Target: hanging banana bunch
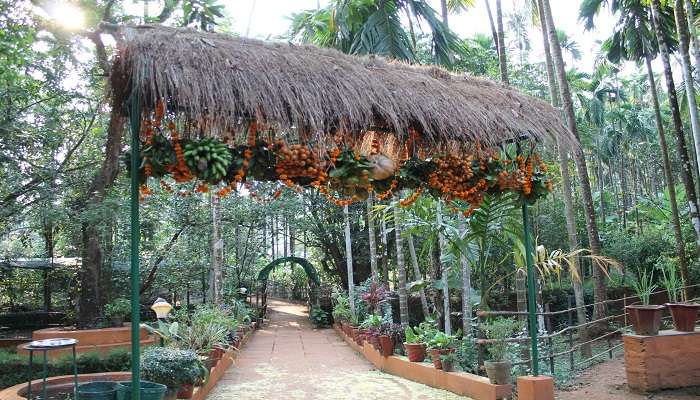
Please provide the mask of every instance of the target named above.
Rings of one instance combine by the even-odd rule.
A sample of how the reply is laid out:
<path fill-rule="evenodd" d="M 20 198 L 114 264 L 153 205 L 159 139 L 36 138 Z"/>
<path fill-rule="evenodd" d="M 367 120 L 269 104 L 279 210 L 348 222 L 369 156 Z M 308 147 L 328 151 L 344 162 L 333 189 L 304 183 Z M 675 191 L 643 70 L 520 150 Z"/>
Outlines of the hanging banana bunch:
<path fill-rule="evenodd" d="M 206 138 L 198 142 L 189 142 L 185 145 L 184 152 L 185 161 L 189 169 L 194 172 L 196 176 L 202 180 L 212 184 L 215 184 L 223 180 L 232 161 L 232 157 L 227 145 L 223 143 L 210 138 Z"/>

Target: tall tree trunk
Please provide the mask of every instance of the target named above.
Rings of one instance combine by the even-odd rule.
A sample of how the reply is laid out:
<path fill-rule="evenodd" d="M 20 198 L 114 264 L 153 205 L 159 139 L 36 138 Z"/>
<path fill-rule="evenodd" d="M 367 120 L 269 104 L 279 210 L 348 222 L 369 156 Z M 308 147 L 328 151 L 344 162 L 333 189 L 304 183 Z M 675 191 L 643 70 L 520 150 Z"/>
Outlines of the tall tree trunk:
<path fill-rule="evenodd" d="M 382 251 L 382 281 L 385 285 L 389 286 L 388 273 L 389 258 L 388 247 L 388 241 L 387 232 L 386 219 L 382 217 L 381 222 L 381 229 Z"/>
<path fill-rule="evenodd" d="M 221 211 L 220 198 L 212 192 L 210 196 L 211 208 L 212 227 L 211 250 L 210 279 L 210 284 L 209 288 L 210 294 L 209 296 L 213 304 L 221 304 L 223 297 L 223 279 L 222 274 L 223 252 L 223 242 L 221 232 Z"/>
<path fill-rule="evenodd" d="M 668 147 L 666 140 L 660 108 L 657 89 L 650 56 L 646 54 L 645 61 L 649 84 L 655 115 L 656 126 L 662 155 L 664 176 L 669 194 L 669 198 L 672 216 L 672 223 L 675 241 L 676 254 L 678 256 L 681 275 L 684 285 L 682 286 L 687 286 L 688 268 L 688 264 L 684 246 L 685 244 L 682 233 L 675 188 L 675 180 L 673 172 Z M 687 289 L 684 289 L 685 298 L 687 298 Z"/>
<path fill-rule="evenodd" d="M 696 167 L 700 167 L 700 137 L 700 123 L 698 115 L 690 55 L 690 38 L 684 6 L 684 0 L 674 0 L 674 12 L 678 35 L 679 43 L 679 50 L 689 112 L 691 124 L 691 128 L 695 152 Z M 696 169 L 700 172 L 700 168 Z"/>
<path fill-rule="evenodd" d="M 507 69 L 507 63 L 505 46 L 504 35 L 502 12 L 501 4 L 501 0 L 496 0 L 496 18 L 498 41 L 497 48 L 498 46 L 499 64 L 499 68 L 502 82 L 507 85 L 509 85 L 509 81 Z"/>
<path fill-rule="evenodd" d="M 403 240 L 401 231 L 400 214 L 400 210 L 397 202 L 395 202 L 394 213 L 394 226 L 396 246 L 396 257 L 398 281 L 398 291 L 400 310 L 400 321 L 403 328 L 409 326 L 408 296 L 407 287 L 407 283 L 405 263 L 403 249 Z"/>
<path fill-rule="evenodd" d="M 652 17 L 659 46 L 659 51 L 664 69 L 664 72 L 669 101 L 676 138 L 677 151 L 680 159 L 681 167 L 681 178 L 686 191 L 686 198 L 688 202 L 690 218 L 696 235 L 696 250 L 700 252 L 700 218 L 698 214 L 698 206 L 694 183 L 692 179 L 692 167 L 688 154 L 683 125 L 670 63 L 670 55 L 668 47 L 660 27 L 659 12 L 660 5 L 659 0 L 652 0 Z"/>
<path fill-rule="evenodd" d="M 700 46 L 698 43 L 697 34 L 695 30 L 695 20 L 693 6 L 691 0 L 685 0 L 686 13 L 688 26 L 690 31 L 690 49 L 694 59 L 695 63 L 695 81 L 700 83 L 700 71 L 697 69 L 700 69 Z"/>
<path fill-rule="evenodd" d="M 449 27 L 449 19 L 448 21 L 449 14 L 447 4 L 447 0 L 440 0 L 441 6 L 442 20 L 444 24 L 448 27 Z"/>
<path fill-rule="evenodd" d="M 92 326 L 99 315 L 99 292 L 100 273 L 102 262 L 102 254 L 99 240 L 98 221 L 84 221 L 81 225 L 82 257 L 82 265 L 80 273 L 80 288 L 78 304 L 79 311 L 78 322 L 81 327 L 87 327 Z M 101 206 L 107 190 L 111 187 L 119 171 L 119 158 L 121 151 L 123 133 L 126 120 L 124 117 L 122 104 L 113 103 L 107 135 L 104 161 L 100 169 L 93 179 L 87 192 L 89 196 L 85 203 L 87 209 L 95 209 Z"/>
<path fill-rule="evenodd" d="M 346 204 L 343 209 L 344 217 L 345 231 L 344 229 L 345 239 L 346 261 L 348 286 L 348 290 L 351 308 L 353 315 L 356 315 L 354 293 L 354 275 L 352 253 L 351 234 L 349 214 L 349 208 Z"/>
<path fill-rule="evenodd" d="M 472 337 L 471 321 L 472 319 L 471 292 L 471 271 L 472 273 L 471 264 L 466 253 L 466 249 L 463 249 L 460 255 L 460 258 L 462 277 L 462 329 L 465 337 L 470 338 Z M 466 229 L 466 225 L 462 220 L 460 228 L 463 233 Z"/>
<path fill-rule="evenodd" d="M 561 48 L 552 16 L 549 0 L 541 0 L 550 43 L 550 47 L 558 81 L 559 89 L 567 125 L 579 144 L 580 142 L 573 103 L 564 65 Z M 581 147 L 577 145 L 573 153 L 580 185 L 587 230 L 591 253 L 595 255 L 601 255 L 601 247 L 598 230 L 585 156 Z M 604 317 L 606 313 L 606 306 L 604 302 L 607 298 L 605 279 L 603 272 L 598 268 L 594 268 L 592 272 L 594 283 L 594 319 L 599 319 Z"/>
<path fill-rule="evenodd" d="M 376 243 L 375 222 L 372 213 L 373 203 L 372 194 L 371 192 L 367 200 L 367 220 L 368 228 L 370 260 L 370 264 L 372 279 L 375 282 L 379 282 L 379 274 L 377 264 L 377 254 Z"/>
<path fill-rule="evenodd" d="M 490 0 L 484 0 L 484 1 L 486 8 L 490 26 L 492 38 L 494 45 L 497 50 L 497 54 L 498 52 L 498 35 L 492 12 L 490 6 Z"/>
<path fill-rule="evenodd" d="M 451 324 L 450 317 L 451 313 L 450 309 L 449 292 L 449 268 L 441 261 L 441 276 L 443 288 L 443 302 L 444 324 L 444 331 L 447 335 L 451 335 Z M 439 237 L 440 259 L 444 254 L 446 245 L 444 236 L 442 232 L 442 224 L 443 220 L 442 213 L 442 201 L 438 199 L 437 206 L 437 219 L 438 229 L 440 230 Z"/>
<path fill-rule="evenodd" d="M 415 248 L 414 240 L 413 235 L 409 234 L 408 237 L 408 241 L 409 251 L 411 259 L 413 270 L 414 275 L 414 279 L 418 279 L 423 280 L 423 277 L 419 265 Z M 420 288 L 419 293 L 423 313 L 426 318 L 430 314 L 427 300 L 424 289 Z"/>

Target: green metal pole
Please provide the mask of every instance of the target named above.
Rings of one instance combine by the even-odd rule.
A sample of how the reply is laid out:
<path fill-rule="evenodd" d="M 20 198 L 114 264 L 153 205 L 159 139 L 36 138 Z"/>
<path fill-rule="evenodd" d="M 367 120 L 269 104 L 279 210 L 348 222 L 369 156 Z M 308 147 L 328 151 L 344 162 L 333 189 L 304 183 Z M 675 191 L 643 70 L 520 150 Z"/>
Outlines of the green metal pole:
<path fill-rule="evenodd" d="M 140 143 L 139 134 L 140 128 L 141 102 L 139 97 L 135 90 L 130 102 L 131 159 L 130 212 L 131 238 L 131 341 L 131 363 L 132 377 L 131 400 L 140 400 L 140 274 L 139 261 L 140 247 L 139 195 Z"/>
<path fill-rule="evenodd" d="M 522 217 L 523 223 L 525 251 L 527 270 L 527 293 L 528 305 L 529 327 L 531 343 L 532 371 L 533 376 L 539 376 L 539 367 L 537 339 L 537 329 L 535 281 L 535 276 L 532 244 L 530 235 L 528 205 L 523 203 L 522 208 Z"/>

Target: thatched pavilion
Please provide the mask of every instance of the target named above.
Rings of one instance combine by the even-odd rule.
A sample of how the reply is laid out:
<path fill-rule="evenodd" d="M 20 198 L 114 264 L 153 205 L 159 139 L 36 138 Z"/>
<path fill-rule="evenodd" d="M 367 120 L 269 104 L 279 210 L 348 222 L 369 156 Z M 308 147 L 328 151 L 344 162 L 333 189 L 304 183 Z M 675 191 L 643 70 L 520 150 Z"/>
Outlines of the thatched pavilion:
<path fill-rule="evenodd" d="M 408 140 L 410 131 L 419 134 L 429 152 L 467 143 L 476 143 L 487 146 L 522 140 L 542 141 L 575 147 L 576 140 L 562 124 L 558 111 L 545 102 L 491 81 L 452 74 L 435 67 L 416 67 L 372 57 L 354 57 L 332 50 L 238 38 L 226 35 L 154 26 L 119 28 L 120 44 L 112 70 L 112 92 L 114 104 L 124 104 L 130 118 L 132 155 L 139 153 L 141 116 L 153 112 L 159 100 L 165 99 L 168 114 L 171 118 L 197 127 L 183 133 L 194 137 L 209 136 L 222 138 L 240 130 L 241 122 L 253 119 L 274 128 L 296 142 L 306 143 L 327 141 L 338 135 L 351 139 L 361 138 L 368 130 L 381 130 L 392 135 L 398 144 Z M 134 337 L 138 338 L 139 265 L 138 176 L 132 173 L 132 300 Z M 138 340 L 132 350 L 133 382 L 139 379 Z M 531 247 L 528 242 L 528 286 L 532 289 L 534 281 Z M 131 158 L 132 171 L 138 170 L 140 160 L 135 156 Z M 529 296 L 532 323 L 534 324 L 534 296 Z M 134 385 L 133 399 L 138 400 L 138 385 Z M 527 206 L 523 205 L 523 214 L 527 228 Z M 537 359 L 535 345 L 532 356 Z"/>

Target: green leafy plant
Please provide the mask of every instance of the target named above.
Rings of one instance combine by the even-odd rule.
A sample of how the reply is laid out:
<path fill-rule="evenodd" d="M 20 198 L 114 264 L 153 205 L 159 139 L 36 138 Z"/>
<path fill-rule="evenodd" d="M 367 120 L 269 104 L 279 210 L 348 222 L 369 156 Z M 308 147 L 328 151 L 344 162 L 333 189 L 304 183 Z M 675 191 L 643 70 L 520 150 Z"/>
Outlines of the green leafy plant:
<path fill-rule="evenodd" d="M 668 257 L 660 257 L 657 261 L 656 266 L 661 272 L 662 276 L 661 279 L 661 283 L 667 293 L 670 303 L 677 303 L 682 286 L 682 282 L 678 275 L 675 260 Z"/>
<path fill-rule="evenodd" d="M 315 327 L 325 327 L 329 325 L 328 314 L 324 310 L 319 307 L 314 306 L 311 310 L 310 315 L 310 319 L 312 323 Z"/>
<path fill-rule="evenodd" d="M 455 341 L 455 337 L 451 335 L 448 335 L 443 332 L 437 332 L 427 343 L 428 349 L 437 349 L 444 350 L 454 348 Z"/>
<path fill-rule="evenodd" d="M 335 304 L 332 313 L 334 320 L 339 321 L 350 321 L 352 318 L 352 312 L 350 306 L 349 300 L 347 296 L 343 294 L 337 294 L 334 296 Z"/>
<path fill-rule="evenodd" d="M 226 337 L 229 331 L 221 325 L 214 322 L 198 322 L 186 327 L 179 329 L 179 336 L 176 346 L 182 349 L 192 350 L 200 354 L 206 354 L 216 346 L 227 346 Z"/>
<path fill-rule="evenodd" d="M 455 354 L 457 358 L 457 363 L 464 372 L 477 373 L 479 368 L 478 363 L 478 351 L 474 340 L 468 337 L 464 337 L 457 345 Z"/>
<path fill-rule="evenodd" d="M 409 326 L 405 328 L 405 333 L 404 335 L 405 339 L 405 343 L 410 344 L 416 344 L 423 343 L 422 336 L 413 328 Z"/>
<path fill-rule="evenodd" d="M 505 360 L 508 350 L 508 346 L 507 339 L 516 332 L 522 328 L 522 324 L 519 321 L 511 319 L 499 317 L 494 319 L 483 326 L 486 337 L 492 341 L 488 348 L 492 361 L 500 362 Z"/>
<path fill-rule="evenodd" d="M 653 271 L 648 272 L 647 270 L 638 270 L 638 275 L 636 280 L 631 284 L 636 294 L 640 299 L 642 305 L 650 305 L 650 300 L 651 294 L 657 289 L 657 285 L 653 283 L 654 276 Z"/>
<path fill-rule="evenodd" d="M 197 355 L 194 351 L 160 347 L 150 347 L 144 353 L 141 363 L 141 373 L 143 378 L 150 381 L 163 384 L 169 387 L 175 388 L 185 384 L 194 384 L 204 379 L 207 375 L 207 371 Z"/>
<path fill-rule="evenodd" d="M 105 317 L 110 318 L 123 318 L 129 315 L 131 309 L 129 300 L 125 298 L 119 298 L 106 305 L 104 311 Z"/>
<path fill-rule="evenodd" d="M 381 317 L 382 316 L 380 316 L 376 314 L 371 314 L 373 315 L 369 315 L 361 324 L 360 327 L 364 329 L 372 328 L 376 328 L 377 329 L 381 327 L 383 321 Z"/>

